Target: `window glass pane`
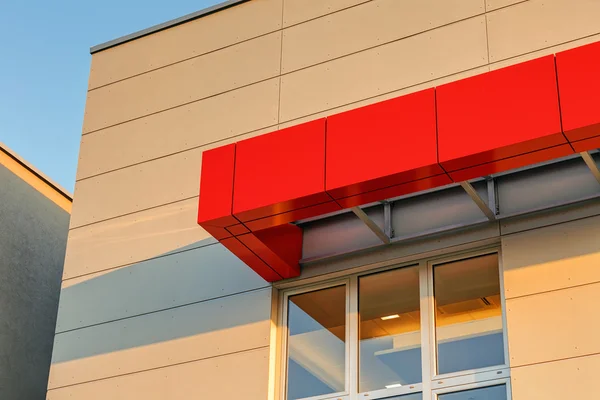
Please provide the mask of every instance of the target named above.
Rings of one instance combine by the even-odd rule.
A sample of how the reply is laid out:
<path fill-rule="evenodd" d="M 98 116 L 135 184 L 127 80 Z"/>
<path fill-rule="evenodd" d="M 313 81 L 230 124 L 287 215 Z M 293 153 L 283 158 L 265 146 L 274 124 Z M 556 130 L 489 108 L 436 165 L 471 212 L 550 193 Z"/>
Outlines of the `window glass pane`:
<path fill-rule="evenodd" d="M 291 400 L 345 391 L 346 335 L 346 286 L 339 286 L 331 288 L 290 296 L 288 302 L 288 332 L 287 399 Z"/>
<path fill-rule="evenodd" d="M 397 387 L 422 382 L 421 360 L 419 274 L 418 267 L 409 267 L 366 276 L 359 279 L 360 350 L 359 392 L 364 392 L 380 389 Z"/>
<path fill-rule="evenodd" d="M 443 394 L 438 396 L 438 400 L 507 400 L 507 393 L 505 385 L 498 385 L 500 386 L 495 386 L 480 388 L 473 389 L 459 392 Z"/>
<path fill-rule="evenodd" d="M 434 266 L 435 326 L 436 330 L 438 373 L 443 374 L 504 364 L 503 327 L 498 264 L 498 254 L 492 254 Z"/>

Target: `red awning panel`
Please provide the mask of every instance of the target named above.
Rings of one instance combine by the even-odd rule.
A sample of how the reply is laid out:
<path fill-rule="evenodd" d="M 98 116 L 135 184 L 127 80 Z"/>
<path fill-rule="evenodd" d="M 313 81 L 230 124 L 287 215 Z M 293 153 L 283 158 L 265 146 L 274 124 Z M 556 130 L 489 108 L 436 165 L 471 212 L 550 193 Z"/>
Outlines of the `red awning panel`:
<path fill-rule="evenodd" d="M 600 147 L 600 91 L 600 42 L 591 45 L 549 56 L 306 123 L 204 152 L 203 157 L 198 223 L 266 280 L 270 282 L 298 276 L 302 245 L 302 230 L 291 222 L 394 197 L 500 172 Z"/>

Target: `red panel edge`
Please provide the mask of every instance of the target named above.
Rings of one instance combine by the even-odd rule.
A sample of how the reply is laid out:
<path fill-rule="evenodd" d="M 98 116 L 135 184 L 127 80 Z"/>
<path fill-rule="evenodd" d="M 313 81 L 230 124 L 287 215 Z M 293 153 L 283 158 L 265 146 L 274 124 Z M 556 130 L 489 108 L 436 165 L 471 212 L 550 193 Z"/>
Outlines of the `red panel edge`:
<path fill-rule="evenodd" d="M 579 153 L 600 148 L 600 135 L 595 137 L 579 141 L 571 142 L 571 144 L 575 151 Z"/>
<path fill-rule="evenodd" d="M 561 145 L 538 151 L 488 163 L 456 171 L 448 173 L 455 182 L 460 182 L 517 168 L 571 155 L 574 151 L 568 143 Z"/>
<path fill-rule="evenodd" d="M 268 282 L 274 282 L 282 279 L 282 276 L 280 275 L 260 258 L 235 237 L 232 237 L 219 241 L 223 245 L 257 273 L 261 277 Z"/>
<path fill-rule="evenodd" d="M 322 203 L 262 218 L 249 220 L 242 223 L 233 215 L 233 177 L 235 170 L 235 144 L 225 146 L 205 152 L 222 152 L 222 168 L 213 169 L 215 177 L 227 177 L 221 180 L 214 178 L 219 184 L 216 191 L 210 184 L 210 177 L 207 181 L 204 176 L 212 167 L 205 168 L 205 163 L 212 158 L 203 156 L 202 176 L 198 215 L 199 224 L 268 282 L 274 282 L 279 280 L 298 276 L 300 272 L 299 262 L 302 251 L 302 230 L 290 222 L 325 214 L 345 208 L 357 206 L 449 184 L 453 181 L 459 182 L 569 155 L 575 153 L 600 148 L 600 123 L 577 127 L 574 131 L 565 128 L 564 137 L 562 132 L 529 142 L 515 143 L 522 148 L 510 149 L 514 153 L 525 153 L 501 158 L 503 149 L 494 149 L 496 161 L 486 162 L 475 158 L 468 160 L 466 168 L 451 170 L 457 166 L 439 164 L 440 168 L 448 167 L 451 171 L 430 177 L 366 192 L 333 200 L 331 194 L 340 197 L 340 193 L 331 193 L 326 198 L 318 198 Z M 218 204 L 215 208 L 206 205 L 211 203 Z M 575 52 L 575 48 L 562 53 Z M 383 177 L 373 179 L 382 182 Z M 600 42 L 595 44 L 600 50 Z M 559 92 L 561 103 L 563 98 Z M 204 187 L 209 182 L 209 188 Z"/>

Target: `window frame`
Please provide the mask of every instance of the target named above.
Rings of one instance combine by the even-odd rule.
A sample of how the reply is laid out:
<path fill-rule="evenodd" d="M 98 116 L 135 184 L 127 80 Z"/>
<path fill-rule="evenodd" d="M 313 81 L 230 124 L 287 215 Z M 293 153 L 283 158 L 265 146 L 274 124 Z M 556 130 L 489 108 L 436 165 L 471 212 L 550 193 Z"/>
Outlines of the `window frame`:
<path fill-rule="evenodd" d="M 384 265 L 371 269 L 362 267 L 357 271 L 331 278 L 324 276 L 316 282 L 280 289 L 277 298 L 278 317 L 277 321 L 278 345 L 278 388 L 275 399 L 287 400 L 288 306 L 289 296 L 344 285 L 346 289 L 346 343 L 345 392 L 303 398 L 300 400 L 373 400 L 422 392 L 422 400 L 437 400 L 439 394 L 457 392 L 474 388 L 505 384 L 507 388 L 507 400 L 511 399 L 509 356 L 508 349 L 506 311 L 506 302 L 504 288 L 504 278 L 501 249 L 499 245 L 493 245 L 474 250 L 466 250 L 404 262 L 397 259 L 391 260 Z M 498 267 L 502 313 L 504 354 L 504 364 L 502 365 L 438 375 L 435 372 L 437 368 L 434 291 L 433 268 L 436 265 L 495 253 L 498 255 Z M 422 382 L 395 388 L 386 388 L 363 392 L 358 392 L 359 376 L 359 347 L 358 281 L 363 276 L 409 267 L 417 267 L 419 273 L 421 354 Z"/>

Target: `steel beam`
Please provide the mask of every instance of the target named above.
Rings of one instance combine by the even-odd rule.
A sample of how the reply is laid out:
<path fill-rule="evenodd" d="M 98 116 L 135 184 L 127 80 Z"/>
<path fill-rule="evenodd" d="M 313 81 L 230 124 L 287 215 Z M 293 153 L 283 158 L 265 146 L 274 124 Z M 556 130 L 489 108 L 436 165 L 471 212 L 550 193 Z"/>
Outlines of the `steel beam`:
<path fill-rule="evenodd" d="M 351 209 L 354 214 L 379 238 L 383 243 L 387 244 L 391 243 L 391 239 L 360 207 L 352 207 Z"/>
<path fill-rule="evenodd" d="M 490 208 L 487 202 L 483 200 L 472 185 L 468 181 L 464 181 L 460 183 L 460 184 L 466 192 L 490 221 L 496 220 L 496 215 L 494 211 Z"/>
<path fill-rule="evenodd" d="M 581 153 L 580 154 L 586 164 L 598 182 L 600 183 L 600 170 L 598 166 L 590 153 L 586 151 Z"/>

